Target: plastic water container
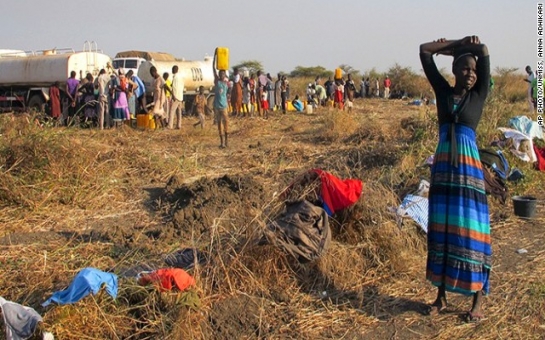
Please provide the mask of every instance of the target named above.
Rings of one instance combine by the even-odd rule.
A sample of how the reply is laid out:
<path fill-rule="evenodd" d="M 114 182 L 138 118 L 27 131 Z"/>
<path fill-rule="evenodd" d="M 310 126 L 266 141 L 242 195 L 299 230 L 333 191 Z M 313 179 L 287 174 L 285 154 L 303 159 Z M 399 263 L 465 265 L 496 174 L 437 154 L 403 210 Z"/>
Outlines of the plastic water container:
<path fill-rule="evenodd" d="M 153 114 L 148 114 L 148 128 L 152 130 L 155 130 L 156 128 L 156 123 L 155 118 Z"/>
<path fill-rule="evenodd" d="M 340 68 L 336 68 L 335 71 L 335 77 L 333 78 L 338 79 L 342 79 L 342 69 Z"/>
<path fill-rule="evenodd" d="M 226 72 L 229 68 L 229 49 L 226 47 L 217 47 L 216 50 L 216 69 L 221 70 L 225 70 Z"/>
<path fill-rule="evenodd" d="M 137 124 L 136 124 L 138 129 L 147 129 L 149 125 L 149 121 L 150 121 L 148 114 L 137 114 L 136 117 Z"/>

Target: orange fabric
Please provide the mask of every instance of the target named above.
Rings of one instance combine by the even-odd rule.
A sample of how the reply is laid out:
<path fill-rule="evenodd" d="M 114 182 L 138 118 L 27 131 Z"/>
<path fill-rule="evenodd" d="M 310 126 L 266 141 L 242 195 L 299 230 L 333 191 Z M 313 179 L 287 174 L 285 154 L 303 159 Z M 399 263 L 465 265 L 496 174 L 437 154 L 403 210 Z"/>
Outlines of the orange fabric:
<path fill-rule="evenodd" d="M 448 233 L 457 235 L 479 241 L 485 243 L 490 243 L 491 241 L 490 234 L 482 233 L 470 229 L 449 224 L 448 227 Z M 444 224 L 430 223 L 427 229 L 439 232 L 445 232 L 445 228 Z"/>
<path fill-rule="evenodd" d="M 149 283 L 155 283 L 159 285 L 160 289 L 165 290 L 170 290 L 175 287 L 182 291 L 195 284 L 194 278 L 182 269 L 176 268 L 167 268 L 161 269 L 155 271 L 150 274 L 142 276 L 139 281 L 139 284 L 145 285 Z"/>

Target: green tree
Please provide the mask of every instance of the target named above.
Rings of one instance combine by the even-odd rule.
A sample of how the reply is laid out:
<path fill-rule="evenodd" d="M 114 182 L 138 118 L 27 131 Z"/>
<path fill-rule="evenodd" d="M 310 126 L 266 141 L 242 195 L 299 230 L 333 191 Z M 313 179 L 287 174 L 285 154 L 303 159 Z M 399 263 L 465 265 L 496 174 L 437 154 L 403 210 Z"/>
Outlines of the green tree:
<path fill-rule="evenodd" d="M 247 61 L 242 61 L 238 64 L 233 66 L 233 71 L 236 67 L 237 68 L 241 70 L 243 69 L 247 69 L 250 73 L 255 73 L 260 70 L 263 70 L 264 68 L 261 62 L 256 60 L 245 60 Z"/>
<path fill-rule="evenodd" d="M 346 64 L 342 64 L 338 66 L 340 67 L 339 68 L 343 70 L 343 73 L 344 75 L 351 74 L 351 75 L 353 79 L 361 77 L 360 71 L 358 70 L 357 70 L 351 66 Z"/>
<path fill-rule="evenodd" d="M 410 97 L 419 96 L 429 92 L 429 86 L 427 80 L 413 71 L 410 67 L 403 67 L 397 63 L 390 67 L 386 74 L 388 75 L 392 83 L 393 91 L 401 91 L 408 94 Z"/>
<path fill-rule="evenodd" d="M 319 76 L 323 78 L 331 77 L 334 73 L 321 66 L 307 67 L 300 66 L 297 66 L 290 74 L 290 77 L 315 77 Z"/>

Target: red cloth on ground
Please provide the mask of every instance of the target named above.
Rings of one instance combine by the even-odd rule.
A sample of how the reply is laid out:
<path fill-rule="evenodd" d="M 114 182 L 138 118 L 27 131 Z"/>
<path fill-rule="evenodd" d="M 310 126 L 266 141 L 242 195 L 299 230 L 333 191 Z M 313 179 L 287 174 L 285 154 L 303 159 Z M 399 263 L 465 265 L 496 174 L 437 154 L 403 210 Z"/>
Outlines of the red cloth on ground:
<path fill-rule="evenodd" d="M 176 268 L 166 268 L 164 269 L 160 269 L 146 275 L 143 275 L 139 280 L 139 284 L 144 285 L 151 283 L 157 283 L 162 290 L 171 290 L 175 286 L 181 291 L 195 284 L 194 278 L 182 269 Z"/>
<path fill-rule="evenodd" d="M 534 145 L 534 150 L 536 154 L 537 157 L 536 168 L 541 171 L 545 171 L 545 147 L 543 148 L 538 148 L 538 147 Z"/>
<path fill-rule="evenodd" d="M 319 175 L 321 182 L 321 194 L 324 205 L 324 209 L 329 215 L 333 215 L 335 213 L 356 203 L 361 196 L 363 185 L 362 181 L 357 179 L 350 179 L 342 180 L 329 173 L 319 169 L 313 169 L 312 171 Z"/>

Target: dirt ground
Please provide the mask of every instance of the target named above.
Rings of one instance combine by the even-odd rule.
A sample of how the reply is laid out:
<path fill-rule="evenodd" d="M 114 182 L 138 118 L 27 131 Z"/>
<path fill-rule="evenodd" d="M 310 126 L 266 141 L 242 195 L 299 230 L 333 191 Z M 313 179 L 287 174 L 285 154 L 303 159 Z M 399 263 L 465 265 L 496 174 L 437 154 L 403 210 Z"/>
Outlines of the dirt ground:
<path fill-rule="evenodd" d="M 17 272 L 19 260 L 42 280 L 31 294 L 4 278 L 1 282 L 0 295 L 38 307 L 44 296 L 67 283 L 78 267 L 92 265 L 116 271 L 137 264 L 160 266 L 165 255 L 182 247 L 214 248 L 218 252 L 215 262 L 190 272 L 200 279 L 198 290 L 204 308 L 197 312 L 189 310 L 167 316 L 155 332 L 119 327 L 117 335 L 104 330 L 94 332 L 93 338 L 145 339 L 149 338 L 262 339 L 545 339 L 545 205 L 539 203 L 535 219 L 525 220 L 514 216 L 510 201 L 506 207 L 491 200 L 492 234 L 494 257 L 490 296 L 485 299 L 486 319 L 476 324 L 465 324 L 459 316 L 470 308 L 470 298 L 449 294 L 450 307 L 446 313 L 433 317 L 424 315 L 425 305 L 434 299 L 435 290 L 425 279 L 425 236 L 412 221 L 406 221 L 401 231 L 387 212 L 428 173 L 420 165 L 433 150 L 435 141 L 420 136 L 430 125 L 420 120 L 428 109 L 411 107 L 400 101 L 369 100 L 357 103 L 354 114 L 330 118 L 333 110 L 326 109 L 313 115 L 291 113 L 285 116 L 276 113 L 270 120 L 233 118 L 229 148 L 220 150 L 215 128 L 211 124 L 203 131 L 191 127 L 187 119 L 182 131 L 104 131 L 120 148 L 139 140 L 146 140 L 148 158 L 156 160 L 147 167 L 135 165 L 116 177 L 115 188 L 107 203 L 115 208 L 92 209 L 58 205 L 67 213 L 34 212 L 16 220 L 7 207 L 0 216 L 5 226 L 0 233 L 0 263 L 7 265 L 1 274 L 23 282 L 31 275 Z M 316 264 L 300 265 L 270 246 L 253 248 L 247 244 L 282 206 L 278 196 L 297 176 L 312 168 L 323 168 L 344 177 L 362 178 L 365 192 L 356 206 L 332 219 L 333 246 L 325 258 Z M 85 338 L 79 333 L 61 332 L 71 326 L 63 321 L 74 309 L 45 310 L 45 323 L 61 334 L 60 339 Z M 42 251 L 50 254 L 47 260 L 66 267 L 62 274 L 47 275 L 45 259 L 42 267 Z M 543 188 L 518 186 L 513 188 L 545 199 Z M 142 324 L 156 314 L 130 314 Z M 18 259 L 14 255 L 25 252 L 39 263 Z M 82 130 L 82 140 L 95 138 L 95 132 Z M 115 324 L 117 318 L 104 319 L 104 325 Z"/>

